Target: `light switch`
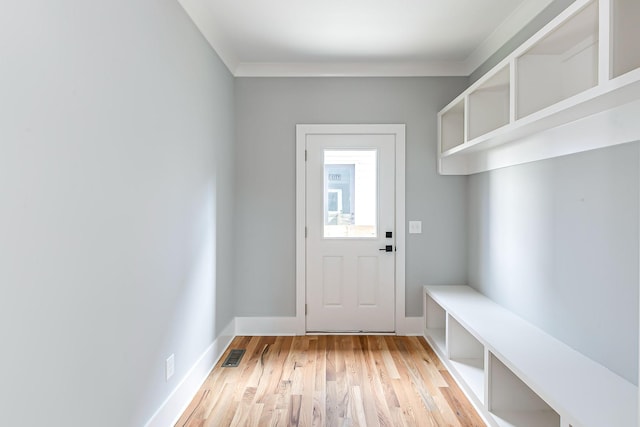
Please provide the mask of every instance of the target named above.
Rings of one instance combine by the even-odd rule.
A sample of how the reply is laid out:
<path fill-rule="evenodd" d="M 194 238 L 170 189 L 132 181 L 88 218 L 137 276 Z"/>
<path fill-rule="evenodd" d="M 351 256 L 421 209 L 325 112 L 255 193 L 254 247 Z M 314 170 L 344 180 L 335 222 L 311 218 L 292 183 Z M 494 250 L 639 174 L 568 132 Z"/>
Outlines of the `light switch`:
<path fill-rule="evenodd" d="M 421 234 L 422 232 L 422 222 L 420 221 L 409 221 L 409 234 Z"/>

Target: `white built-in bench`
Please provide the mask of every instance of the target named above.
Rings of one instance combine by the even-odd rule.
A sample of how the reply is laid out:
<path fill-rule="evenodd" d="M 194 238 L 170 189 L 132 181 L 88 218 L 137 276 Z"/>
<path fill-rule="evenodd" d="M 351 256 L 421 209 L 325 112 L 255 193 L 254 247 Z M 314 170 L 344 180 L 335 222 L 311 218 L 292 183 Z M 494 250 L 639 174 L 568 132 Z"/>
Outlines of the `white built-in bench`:
<path fill-rule="evenodd" d="M 424 286 L 425 336 L 461 387 L 489 425 L 495 426 L 540 427 L 638 427 L 638 388 L 634 385 L 467 286 Z"/>

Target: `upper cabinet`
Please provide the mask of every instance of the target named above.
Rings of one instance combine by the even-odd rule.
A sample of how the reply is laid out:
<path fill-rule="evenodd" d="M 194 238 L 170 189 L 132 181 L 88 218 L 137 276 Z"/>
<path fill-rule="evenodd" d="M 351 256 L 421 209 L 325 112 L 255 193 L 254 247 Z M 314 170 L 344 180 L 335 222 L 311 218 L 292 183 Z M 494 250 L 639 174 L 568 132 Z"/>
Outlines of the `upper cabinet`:
<path fill-rule="evenodd" d="M 578 0 L 438 113 L 439 169 L 440 174 L 470 174 L 507 166 L 633 141 L 640 140 L 640 49 L 636 46 L 640 37 L 640 0 Z"/>
<path fill-rule="evenodd" d="M 638 41 L 640 37 L 640 3 L 636 0 L 613 0 L 611 3 L 611 19 L 613 24 L 611 28 L 612 40 L 612 77 L 618 77 L 628 72 L 638 69 L 640 66 L 640 49 L 638 45 Z"/>
<path fill-rule="evenodd" d="M 516 118 L 520 119 L 596 86 L 598 82 L 598 42 L 599 38 L 598 23 L 598 6 L 596 2 L 592 2 L 556 27 L 551 30 L 515 59 L 516 77 L 515 85 L 516 91 Z"/>

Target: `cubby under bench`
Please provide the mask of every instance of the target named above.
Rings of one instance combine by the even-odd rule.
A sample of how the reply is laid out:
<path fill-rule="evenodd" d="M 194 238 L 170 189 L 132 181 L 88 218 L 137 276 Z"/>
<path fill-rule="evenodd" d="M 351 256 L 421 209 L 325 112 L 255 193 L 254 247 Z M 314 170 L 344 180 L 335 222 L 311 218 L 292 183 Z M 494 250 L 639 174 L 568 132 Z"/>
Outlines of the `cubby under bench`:
<path fill-rule="evenodd" d="M 558 340 L 530 323 L 467 286 L 425 286 L 423 298 L 425 311 L 425 337 L 489 426 L 540 427 L 638 427 L 638 390 L 636 386 Z"/>

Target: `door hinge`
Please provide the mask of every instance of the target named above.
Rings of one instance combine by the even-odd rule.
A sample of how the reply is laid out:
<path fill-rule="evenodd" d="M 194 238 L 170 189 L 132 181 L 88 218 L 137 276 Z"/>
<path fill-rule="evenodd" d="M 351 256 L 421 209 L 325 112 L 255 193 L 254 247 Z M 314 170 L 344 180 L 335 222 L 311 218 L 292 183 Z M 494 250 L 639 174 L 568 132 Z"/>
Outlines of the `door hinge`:
<path fill-rule="evenodd" d="M 306 226 L 305 227 L 305 238 L 307 238 L 308 234 L 308 230 Z"/>
<path fill-rule="evenodd" d="M 307 304 L 305 304 L 305 315 L 307 315 Z"/>
<path fill-rule="evenodd" d="M 305 148 L 305 161 L 307 161 L 307 151 Z"/>

